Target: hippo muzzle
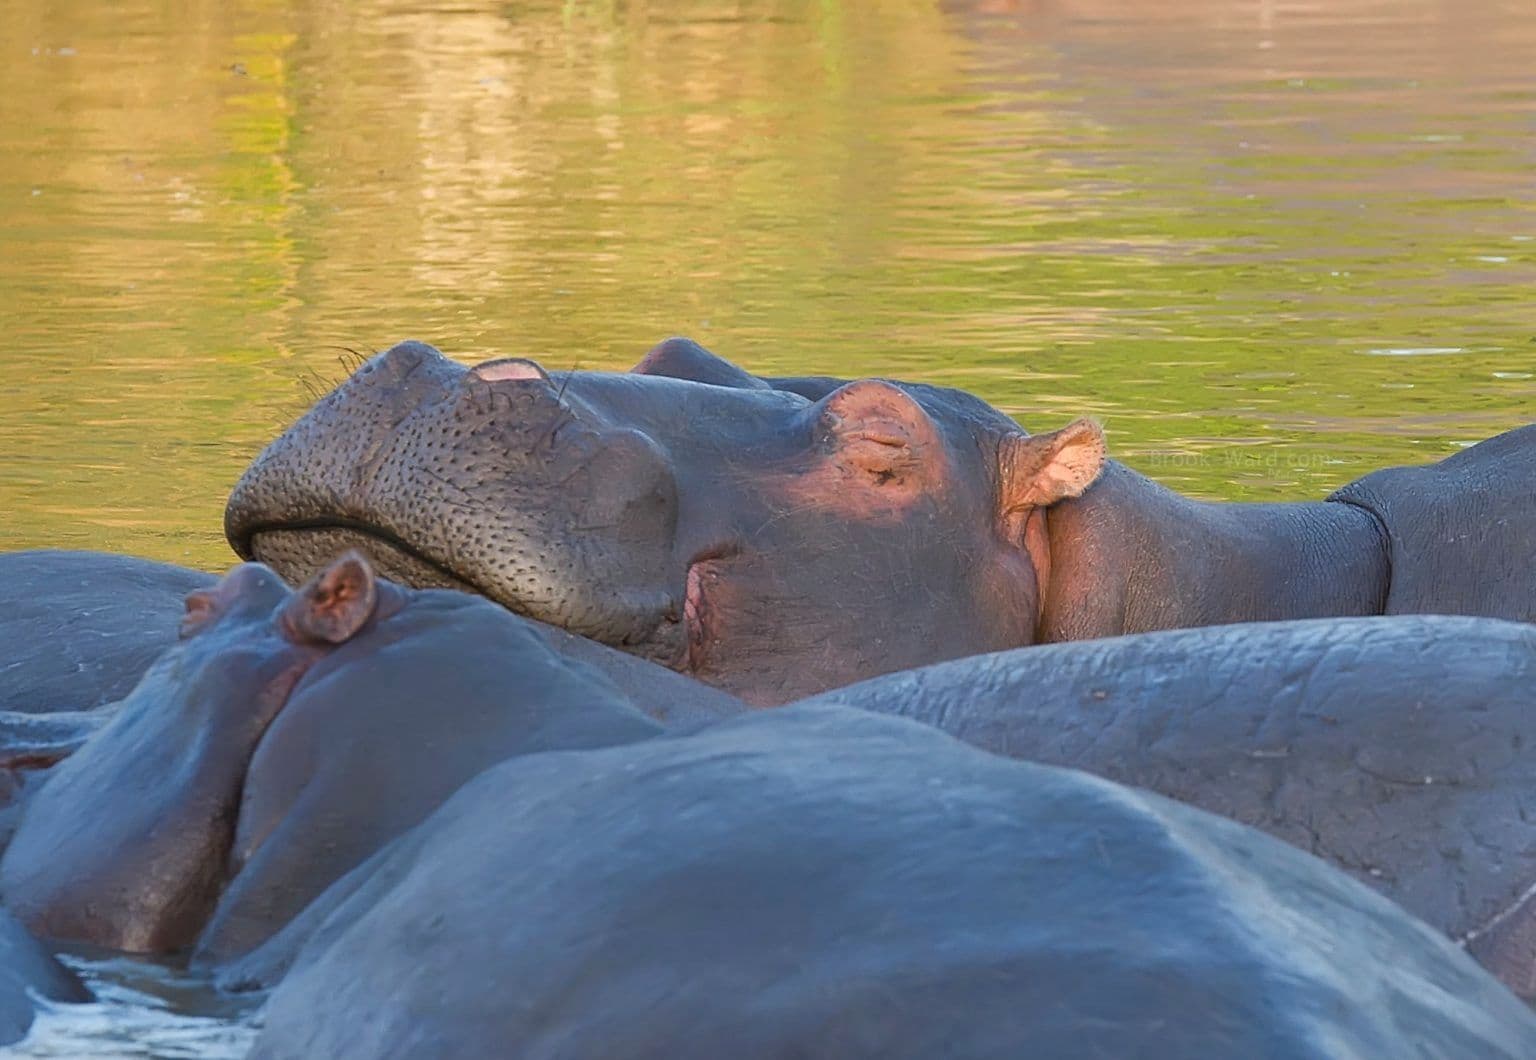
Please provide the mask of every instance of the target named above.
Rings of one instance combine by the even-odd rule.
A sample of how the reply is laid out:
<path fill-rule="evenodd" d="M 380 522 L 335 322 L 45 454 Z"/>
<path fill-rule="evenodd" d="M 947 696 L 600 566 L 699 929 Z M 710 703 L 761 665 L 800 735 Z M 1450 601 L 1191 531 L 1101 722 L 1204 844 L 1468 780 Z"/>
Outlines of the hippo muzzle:
<path fill-rule="evenodd" d="M 441 587 L 481 593 L 518 612 L 674 666 L 686 652 L 684 621 L 687 572 L 672 555 L 678 508 L 677 489 L 665 455 L 643 432 L 608 421 L 531 361 L 511 357 L 466 369 L 423 343 L 405 342 L 372 359 L 264 451 L 238 482 L 226 507 L 226 534 L 238 555 L 268 564 L 293 583 L 308 578 L 338 552 L 353 547 L 368 555 L 385 576 L 419 587 Z"/>

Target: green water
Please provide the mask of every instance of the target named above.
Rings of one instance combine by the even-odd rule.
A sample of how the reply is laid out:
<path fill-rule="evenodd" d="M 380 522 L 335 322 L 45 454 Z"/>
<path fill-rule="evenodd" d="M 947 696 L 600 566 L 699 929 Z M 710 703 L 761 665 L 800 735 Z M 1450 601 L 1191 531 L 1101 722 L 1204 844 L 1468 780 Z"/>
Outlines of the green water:
<path fill-rule="evenodd" d="M 848 0 L 761 2 L 166 3 L 0 0 L 0 549 L 48 545 L 119 550 L 217 569 L 232 560 L 219 532 L 223 497 L 250 457 L 344 371 L 337 347 L 367 350 L 417 336 L 462 359 L 531 354 L 553 367 L 628 368 L 660 336 L 684 332 L 755 370 L 890 375 L 965 386 L 1040 429 L 1086 412 L 1102 418 L 1117 456 L 1182 490 L 1223 498 L 1313 498 L 1379 464 L 1425 461 L 1536 416 L 1536 6 L 1527 0 L 1045 0 L 975 4 Z"/>

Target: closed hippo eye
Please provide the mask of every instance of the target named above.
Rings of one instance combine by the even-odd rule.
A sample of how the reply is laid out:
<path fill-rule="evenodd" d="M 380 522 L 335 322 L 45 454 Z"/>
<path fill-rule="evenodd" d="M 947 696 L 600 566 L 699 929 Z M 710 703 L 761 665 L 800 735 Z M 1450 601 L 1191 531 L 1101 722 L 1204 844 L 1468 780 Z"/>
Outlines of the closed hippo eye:
<path fill-rule="evenodd" d="M 896 424 L 876 424 L 865 426 L 840 438 L 839 456 L 846 462 L 875 475 L 878 482 L 882 483 L 899 474 L 902 469 L 915 461 L 911 437 Z"/>
<path fill-rule="evenodd" d="M 877 485 L 883 485 L 918 468 L 938 444 L 937 430 L 923 408 L 899 387 L 877 380 L 863 380 L 843 386 L 825 399 L 819 420 L 835 460 L 873 475 Z"/>

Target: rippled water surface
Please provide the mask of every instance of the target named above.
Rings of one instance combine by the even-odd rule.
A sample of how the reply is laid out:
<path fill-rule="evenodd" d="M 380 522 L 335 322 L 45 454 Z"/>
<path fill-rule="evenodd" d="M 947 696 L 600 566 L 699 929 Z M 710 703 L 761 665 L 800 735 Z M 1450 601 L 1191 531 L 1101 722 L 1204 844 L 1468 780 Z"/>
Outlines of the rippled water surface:
<path fill-rule="evenodd" d="M 102 547 L 215 568 L 231 561 L 219 529 L 223 496 L 248 459 L 342 371 L 337 348 L 372 349 L 412 335 L 465 359 L 524 353 L 558 367 L 625 368 L 662 335 L 685 332 L 754 369 L 901 376 L 966 386 L 1038 428 L 1084 412 L 1101 417 L 1121 458 L 1190 493 L 1231 498 L 1313 497 L 1381 463 L 1422 461 L 1534 417 L 1536 380 L 1536 5 L 1524 0 L 1037 0 L 1033 2 L 524 2 L 179 3 L 0 0 L 0 546 Z"/>
<path fill-rule="evenodd" d="M 88 1004 L 57 1004 L 45 1002 L 26 1040 L 0 1050 L 10 1060 L 239 1060 L 247 1055 L 256 1036 L 256 1000 L 245 996 L 225 997 L 194 977 L 154 963 L 101 955 L 64 955 L 64 960 L 89 986 L 97 1000 Z"/>

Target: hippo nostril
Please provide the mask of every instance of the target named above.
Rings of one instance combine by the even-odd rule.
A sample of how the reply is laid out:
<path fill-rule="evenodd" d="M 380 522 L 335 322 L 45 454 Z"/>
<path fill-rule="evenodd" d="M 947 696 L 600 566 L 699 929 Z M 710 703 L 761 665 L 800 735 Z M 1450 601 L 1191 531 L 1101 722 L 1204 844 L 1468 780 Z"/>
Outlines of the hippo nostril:
<path fill-rule="evenodd" d="M 483 363 L 471 369 L 472 375 L 485 382 L 495 382 L 507 380 L 538 380 L 549 382 L 550 378 L 547 372 L 533 360 L 525 358 L 504 358 Z"/>

